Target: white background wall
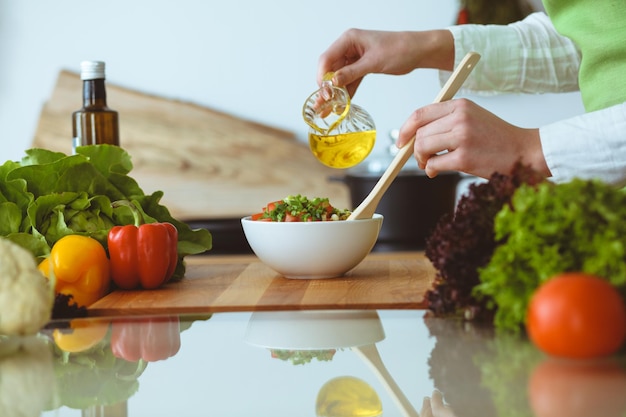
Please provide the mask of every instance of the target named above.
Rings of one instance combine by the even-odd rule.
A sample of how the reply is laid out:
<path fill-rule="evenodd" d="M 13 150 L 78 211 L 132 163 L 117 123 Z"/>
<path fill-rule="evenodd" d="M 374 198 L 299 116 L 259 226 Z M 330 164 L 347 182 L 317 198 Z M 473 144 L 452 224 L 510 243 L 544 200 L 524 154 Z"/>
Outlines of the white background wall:
<path fill-rule="evenodd" d="M 78 71 L 81 60 L 97 59 L 106 61 L 109 82 L 148 93 L 195 103 L 294 132 L 303 140 L 307 130 L 300 114 L 303 101 L 316 88 L 315 77 L 318 57 L 341 32 L 350 27 L 396 30 L 439 28 L 451 24 L 455 19 L 458 7 L 457 0 L 393 0 L 365 2 L 357 0 L 302 2 L 290 0 L 273 0 L 261 2 L 251 0 L 217 1 L 183 0 L 109 0 L 102 2 L 71 0 L 0 0 L 0 160 L 19 159 L 30 145 L 42 106 L 51 93 L 59 71 L 65 69 Z M 388 131 L 400 126 L 413 109 L 431 102 L 440 88 L 436 72 L 429 70 L 419 70 L 402 77 L 368 75 L 354 99 L 373 115 L 380 133 L 374 157 L 387 143 Z M 503 97 L 475 98 L 482 104 L 511 122 L 530 127 L 583 111 L 577 96 Z M 76 96 L 76 108 L 80 107 L 82 98 Z M 123 141 L 123 114 L 121 114 L 121 131 Z"/>

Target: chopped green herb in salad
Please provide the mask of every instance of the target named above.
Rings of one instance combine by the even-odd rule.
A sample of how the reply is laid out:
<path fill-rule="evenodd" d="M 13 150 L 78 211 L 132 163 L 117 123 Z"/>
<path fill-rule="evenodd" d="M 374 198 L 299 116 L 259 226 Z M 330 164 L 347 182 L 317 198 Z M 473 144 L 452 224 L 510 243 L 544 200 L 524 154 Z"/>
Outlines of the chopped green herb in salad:
<path fill-rule="evenodd" d="M 268 203 L 261 212 L 251 216 L 251 220 L 282 222 L 298 222 L 346 220 L 351 212 L 346 209 L 341 210 L 336 208 L 331 205 L 328 198 L 322 198 L 318 197 L 311 199 L 301 195 L 292 195 L 281 200 Z"/>

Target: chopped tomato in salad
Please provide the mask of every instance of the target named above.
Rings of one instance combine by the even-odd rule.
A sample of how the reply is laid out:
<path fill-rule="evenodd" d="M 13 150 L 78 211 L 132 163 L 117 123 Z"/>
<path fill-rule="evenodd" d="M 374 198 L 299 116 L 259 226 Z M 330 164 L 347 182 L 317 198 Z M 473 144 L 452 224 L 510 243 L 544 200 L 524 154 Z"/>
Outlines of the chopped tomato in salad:
<path fill-rule="evenodd" d="M 263 221 L 286 222 L 332 221 L 341 220 L 346 220 L 350 213 L 347 209 L 341 210 L 336 208 L 331 205 L 328 198 L 314 198 L 309 200 L 308 198 L 300 195 L 286 197 L 282 200 L 270 202 L 264 207 L 262 212 L 251 215 L 251 220 Z"/>

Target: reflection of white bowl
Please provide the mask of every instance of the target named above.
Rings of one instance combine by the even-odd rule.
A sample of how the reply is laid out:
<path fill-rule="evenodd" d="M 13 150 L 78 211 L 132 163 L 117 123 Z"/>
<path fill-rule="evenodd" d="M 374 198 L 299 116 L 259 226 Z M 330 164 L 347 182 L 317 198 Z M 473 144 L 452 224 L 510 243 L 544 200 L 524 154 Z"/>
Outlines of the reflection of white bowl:
<path fill-rule="evenodd" d="M 378 313 L 374 310 L 322 310 L 316 311 L 254 312 L 249 321 L 245 337 L 246 342 L 258 346 L 273 349 L 300 350 L 311 350 L 345 348 L 373 344 L 384 339 L 385 335 Z"/>
<path fill-rule="evenodd" d="M 242 218 L 242 225 L 247 241 L 254 252 L 262 262 L 287 278 L 329 278 L 342 276 L 355 267 L 368 255 L 376 242 L 383 220 L 383 215 L 376 214 L 370 219 L 316 222 L 276 222 L 254 221 L 247 217 Z"/>

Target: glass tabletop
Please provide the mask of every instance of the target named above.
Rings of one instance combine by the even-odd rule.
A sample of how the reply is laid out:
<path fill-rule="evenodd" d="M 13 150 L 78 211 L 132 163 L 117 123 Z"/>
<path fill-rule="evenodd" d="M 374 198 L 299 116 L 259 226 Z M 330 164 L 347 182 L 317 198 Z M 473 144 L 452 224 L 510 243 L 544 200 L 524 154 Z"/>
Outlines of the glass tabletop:
<path fill-rule="evenodd" d="M 619 416 L 626 411 L 626 374 L 621 357 L 585 362 L 550 359 L 539 352 L 521 335 L 495 335 L 492 328 L 451 320 L 427 318 L 423 310 L 324 310 L 310 311 L 216 313 L 212 315 L 86 319 L 56 323 L 36 337 L 0 341 L 0 416 L 110 417 L 141 416 L 331 416 L 338 417 L 397 416 L 448 417 L 479 416 Z"/>

